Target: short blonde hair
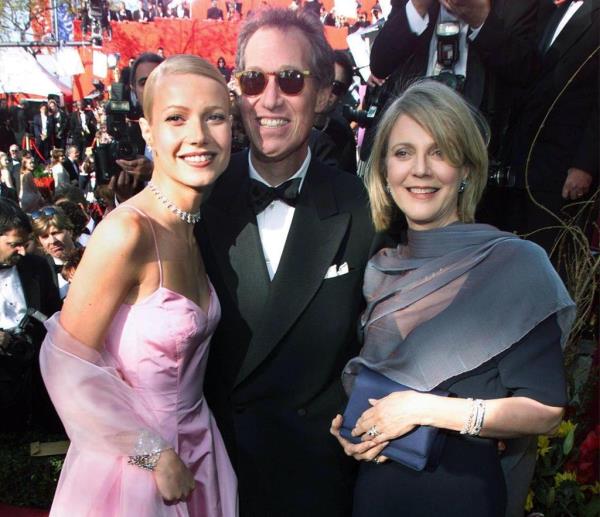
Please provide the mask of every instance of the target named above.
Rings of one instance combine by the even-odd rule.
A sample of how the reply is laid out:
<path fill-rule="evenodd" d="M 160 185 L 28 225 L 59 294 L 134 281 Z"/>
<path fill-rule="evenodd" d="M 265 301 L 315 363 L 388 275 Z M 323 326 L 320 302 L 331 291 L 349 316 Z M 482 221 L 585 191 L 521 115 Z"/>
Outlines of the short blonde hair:
<path fill-rule="evenodd" d="M 389 228 L 398 210 L 392 198 L 386 190 L 388 144 L 390 135 L 398 119 L 403 115 L 410 117 L 427 131 L 453 166 L 464 168 L 467 172 L 466 185 L 458 200 L 458 219 L 465 223 L 473 222 L 476 208 L 487 182 L 488 168 L 487 144 L 489 143 L 489 126 L 481 114 L 452 89 L 436 81 L 424 80 L 413 84 L 396 100 L 386 110 L 379 124 L 365 175 L 365 180 L 370 200 L 372 217 L 377 230 L 381 231 Z"/>
<path fill-rule="evenodd" d="M 228 97 L 228 92 L 227 85 L 223 76 L 216 67 L 200 57 L 192 55 L 182 54 L 169 57 L 156 67 L 149 75 L 144 87 L 143 108 L 144 118 L 151 122 L 152 118 L 152 109 L 157 82 L 164 76 L 189 74 L 209 78 L 215 80 L 221 85 Z M 201 95 L 202 91 L 197 93 Z"/>

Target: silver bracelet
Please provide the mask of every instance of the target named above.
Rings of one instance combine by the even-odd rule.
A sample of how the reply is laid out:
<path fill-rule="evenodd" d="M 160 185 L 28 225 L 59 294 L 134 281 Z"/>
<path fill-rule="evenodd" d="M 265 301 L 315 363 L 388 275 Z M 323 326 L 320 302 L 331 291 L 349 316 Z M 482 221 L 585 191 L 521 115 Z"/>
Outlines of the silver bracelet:
<path fill-rule="evenodd" d="M 470 413 L 463 427 L 460 432 L 460 434 L 468 434 L 471 428 L 474 417 L 475 408 L 475 404 L 473 399 L 468 397 L 467 401 L 471 403 Z"/>
<path fill-rule="evenodd" d="M 479 435 L 483 425 L 485 415 L 486 407 L 485 401 L 481 399 L 476 399 L 475 403 L 477 407 L 477 417 L 474 424 L 473 428 L 469 434 L 473 436 L 477 436 Z"/>
<path fill-rule="evenodd" d="M 158 451 L 149 454 L 130 456 L 128 462 L 129 465 L 133 465 L 143 469 L 151 471 L 155 470 L 156 466 L 158 462 L 162 451 Z"/>

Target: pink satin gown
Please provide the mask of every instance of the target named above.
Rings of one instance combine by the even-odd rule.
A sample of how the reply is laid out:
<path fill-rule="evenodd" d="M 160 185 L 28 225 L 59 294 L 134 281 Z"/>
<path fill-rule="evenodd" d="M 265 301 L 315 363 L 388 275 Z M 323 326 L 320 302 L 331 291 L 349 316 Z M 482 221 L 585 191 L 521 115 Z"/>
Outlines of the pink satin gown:
<path fill-rule="evenodd" d="M 237 481 L 217 427 L 202 392 L 210 339 L 220 317 L 220 306 L 214 289 L 210 284 L 210 304 L 206 312 L 192 301 L 162 285 L 162 266 L 159 255 L 160 286 L 153 294 L 135 305 L 122 304 L 110 326 L 101 357 L 84 357 L 90 352 L 77 343 L 63 344 L 74 339 L 59 325 L 57 313 L 47 324 L 49 333 L 41 354 L 42 368 L 49 391 L 72 441 L 61 475 L 51 512 L 51 517 L 170 516 L 211 517 L 233 517 L 237 515 Z M 171 446 L 194 475 L 196 486 L 188 500 L 174 504 L 165 503 L 156 489 L 153 473 L 127 463 L 128 456 L 113 452 L 118 449 L 130 451 L 132 431 L 148 427 Z M 86 404 L 86 388 L 80 396 L 74 394 L 78 387 L 93 385 L 96 379 L 93 371 L 71 381 L 71 387 L 64 387 L 64 376 L 77 369 L 67 363 L 80 364 L 73 352 L 94 365 L 102 365 L 98 386 L 89 390 L 92 408 L 76 409 Z M 54 367 L 58 362 L 65 371 L 63 375 Z M 93 442 L 103 442 L 105 436 L 111 436 L 103 446 Z"/>

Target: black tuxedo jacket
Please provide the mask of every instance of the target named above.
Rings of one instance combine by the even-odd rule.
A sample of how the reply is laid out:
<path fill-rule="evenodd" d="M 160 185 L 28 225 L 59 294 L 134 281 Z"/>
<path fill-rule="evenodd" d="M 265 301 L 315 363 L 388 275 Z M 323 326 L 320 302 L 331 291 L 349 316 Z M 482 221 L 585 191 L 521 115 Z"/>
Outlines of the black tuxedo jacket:
<path fill-rule="evenodd" d="M 476 38 L 468 44 L 466 79 L 463 92 L 465 97 L 485 114 L 491 126 L 493 139 L 490 149 L 495 155 L 507 122 L 515 91 L 526 85 L 531 76 L 531 66 L 536 54 L 535 40 L 538 23 L 538 0 L 492 0 L 492 10 Z M 393 74 L 392 80 L 395 85 L 395 94 L 400 93 L 417 78 L 424 77 L 427 72 L 430 42 L 433 35 L 440 8 L 439 2 L 433 1 L 429 11 L 429 25 L 421 35 L 415 35 L 410 29 L 406 13 L 407 0 L 393 0 L 391 14 L 372 45 L 370 67 L 375 76 L 385 78 Z"/>
<path fill-rule="evenodd" d="M 28 254 L 21 258 L 17 264 L 17 269 L 25 297 L 27 308 L 32 308 L 38 310 L 48 317 L 52 316 L 56 311 L 60 310 L 61 302 L 58 291 L 53 279 L 53 273 L 48 263 L 45 258 L 36 255 Z"/>
<path fill-rule="evenodd" d="M 144 10 L 135 10 L 133 13 L 133 21 L 143 21 L 148 22 L 153 20 L 153 16 L 148 10 L 142 9 Z"/>
<path fill-rule="evenodd" d="M 41 115 L 39 113 L 33 116 L 33 126 L 34 136 L 36 140 L 41 141 L 43 131 Z M 48 115 L 47 118 L 46 134 L 47 134 L 46 142 L 51 143 L 54 138 L 54 124 L 52 116 Z"/>
<path fill-rule="evenodd" d="M 85 112 L 86 124 L 90 133 L 85 133 L 81 120 L 79 111 L 75 111 L 70 114 L 69 119 L 68 132 L 69 130 L 69 139 L 76 144 L 80 142 L 91 142 L 95 136 L 96 130 L 96 123 L 95 118 L 92 113 L 86 110 Z"/>
<path fill-rule="evenodd" d="M 234 156 L 228 169 L 218 181 L 203 208 L 203 219 L 197 231 L 208 273 L 218 293 L 222 308 L 222 319 L 213 337 L 206 380 L 206 396 L 217 420 L 239 479 L 240 506 L 243 517 L 346 516 L 350 514 L 352 489 L 356 463 L 345 456 L 339 444 L 329 433 L 331 419 L 344 408 L 346 398 L 339 378 L 346 361 L 359 352 L 356 327 L 363 304 L 361 292 L 363 275 L 373 235 L 365 191 L 359 178 L 327 166 L 313 159 L 304 182 L 279 266 L 273 281 L 269 280 L 255 216 L 248 202 L 249 177 L 247 152 Z M 329 267 L 345 264 L 349 266 L 349 274 L 324 279 Z"/>
<path fill-rule="evenodd" d="M 69 176 L 70 181 L 77 181 L 79 176 L 78 171 L 71 160 L 67 158 L 65 158 L 62 163 L 63 166 L 67 172 Z M 78 163 L 79 170 L 81 169 L 81 165 L 79 164 Z"/>
<path fill-rule="evenodd" d="M 536 134 L 548 112 L 548 116 L 539 135 L 530 160 L 528 180 L 531 188 L 537 191 L 554 192 L 560 195 L 569 168 L 574 167 L 584 170 L 598 180 L 599 156 L 599 92 L 600 0 L 586 0 L 569 21 L 546 52 L 542 54 L 532 87 L 527 91 L 520 109 L 515 111 L 520 115 L 512 133 L 512 166 L 517 175 L 517 187 L 525 187 L 524 173 L 528 152 Z M 556 103 L 549 113 L 551 105 L 556 99 Z"/>

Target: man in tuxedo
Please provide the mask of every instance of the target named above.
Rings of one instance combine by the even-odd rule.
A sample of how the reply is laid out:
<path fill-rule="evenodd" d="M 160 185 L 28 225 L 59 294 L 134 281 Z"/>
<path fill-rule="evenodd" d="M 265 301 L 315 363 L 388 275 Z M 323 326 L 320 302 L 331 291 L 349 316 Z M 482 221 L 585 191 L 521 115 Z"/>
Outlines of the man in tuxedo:
<path fill-rule="evenodd" d="M 97 131 L 95 118 L 91 111 L 85 109 L 85 105 L 83 101 L 79 99 L 75 104 L 69 118 L 69 143 L 76 146 L 79 150 L 80 156 L 84 154 L 85 148 L 91 145 Z"/>
<path fill-rule="evenodd" d="M 39 256 L 26 254 L 32 228 L 27 215 L 12 201 L 0 198 L 0 402 L 3 416 L 1 427 L 2 431 L 21 431 L 26 428 L 33 411 L 33 424 L 49 432 L 60 430 L 60 425 L 44 388 L 35 358 L 45 333 L 43 326 L 35 318 L 27 325 L 18 326 L 27 320 L 26 315 L 35 311 L 49 317 L 60 308 L 60 299 L 52 278 L 52 273 L 47 262 Z"/>
<path fill-rule="evenodd" d="M 130 10 L 126 8 L 125 2 L 120 2 L 117 10 L 111 12 L 111 20 L 117 22 L 132 21 L 132 15 Z"/>
<path fill-rule="evenodd" d="M 67 149 L 66 156 L 62 163 L 69 176 L 70 182 L 77 182 L 82 190 L 85 190 L 89 181 L 89 177 L 85 172 L 82 177 L 82 171 L 79 160 L 80 156 L 79 149 L 76 145 L 70 145 Z"/>
<path fill-rule="evenodd" d="M 48 106 L 45 102 L 40 105 L 39 112 L 33 117 L 33 128 L 36 147 L 41 158 L 45 161 L 48 159 L 54 135 L 54 128 L 53 121 L 48 112 Z"/>
<path fill-rule="evenodd" d="M 211 0 L 211 7 L 207 9 L 207 14 L 206 18 L 209 19 L 214 20 L 223 21 L 224 17 L 222 9 L 218 8 L 217 0 Z"/>
<path fill-rule="evenodd" d="M 555 228 L 566 214 L 561 212 L 566 205 L 579 201 L 585 201 L 598 185 L 599 154 L 599 60 L 600 0 L 566 1 L 555 7 L 539 43 L 540 59 L 536 71 L 531 74 L 534 80 L 517 111 L 519 116 L 511 132 L 513 146 L 508 161 L 516 181 L 515 188 L 508 190 L 503 212 L 506 217 L 499 225 L 508 230 L 526 234 L 533 232 L 529 237 L 550 252 L 560 231 Z M 527 184 L 534 199 L 552 213 L 537 207 L 528 195 Z M 531 148 L 531 155 L 527 175 L 525 166 Z M 588 216 L 589 210 L 581 215 Z"/>
<path fill-rule="evenodd" d="M 350 515 L 356 464 L 339 451 L 329 429 L 333 417 L 345 407 L 346 398 L 339 376 L 347 360 L 359 352 L 356 327 L 362 306 L 361 285 L 373 235 L 364 187 L 358 177 L 324 165 L 310 154 L 308 141 L 315 114 L 326 106 L 333 77 L 333 56 L 318 18 L 308 13 L 272 7 L 249 19 L 239 33 L 236 69 L 241 70 L 239 108 L 251 143 L 249 151 L 234 156 L 203 207 L 203 219 L 196 229 L 207 270 L 222 304 L 222 318 L 212 340 L 206 382 L 206 395 L 221 430 L 238 477 L 241 515 L 245 517 L 340 517 Z"/>
<path fill-rule="evenodd" d="M 146 23 L 152 21 L 153 17 L 151 15 L 149 10 L 144 9 L 144 0 L 139 0 L 138 5 L 138 9 L 133 12 L 133 21 L 142 23 Z"/>

